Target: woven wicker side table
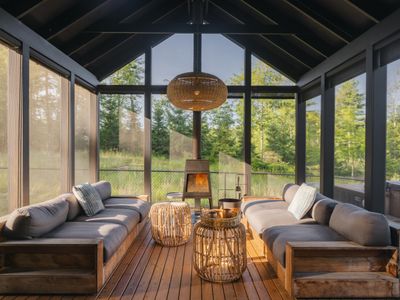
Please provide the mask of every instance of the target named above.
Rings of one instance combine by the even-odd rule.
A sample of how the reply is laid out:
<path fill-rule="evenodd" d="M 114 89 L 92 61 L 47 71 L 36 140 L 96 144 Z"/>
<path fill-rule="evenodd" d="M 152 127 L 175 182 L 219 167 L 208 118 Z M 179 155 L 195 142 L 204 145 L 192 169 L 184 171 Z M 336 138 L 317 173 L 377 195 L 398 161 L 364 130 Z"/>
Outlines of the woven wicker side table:
<path fill-rule="evenodd" d="M 246 268 L 247 261 L 246 246 L 246 234 L 244 225 L 240 222 L 240 218 L 236 212 L 230 212 L 228 216 L 223 216 L 224 210 L 214 209 L 212 210 L 203 210 L 199 222 L 194 226 L 193 255 L 193 261 L 194 267 L 200 277 L 206 280 L 214 282 L 230 282 L 239 279 Z"/>
<path fill-rule="evenodd" d="M 190 239 L 192 226 L 191 219 L 191 213 L 189 205 L 185 202 L 162 202 L 153 204 L 150 211 L 151 231 L 153 239 L 158 243 L 165 246 L 176 246 L 184 244 Z"/>

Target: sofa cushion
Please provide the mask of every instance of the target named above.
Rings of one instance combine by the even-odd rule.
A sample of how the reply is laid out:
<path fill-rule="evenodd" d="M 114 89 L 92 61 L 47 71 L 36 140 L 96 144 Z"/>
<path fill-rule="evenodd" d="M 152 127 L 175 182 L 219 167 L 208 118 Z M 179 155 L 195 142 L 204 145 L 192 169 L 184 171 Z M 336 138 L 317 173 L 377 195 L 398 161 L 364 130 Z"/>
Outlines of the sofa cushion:
<path fill-rule="evenodd" d="M 10 239 L 30 239 L 39 237 L 52 230 L 66 221 L 69 209 L 69 205 L 65 197 L 60 197 L 37 204 L 15 209 L 8 218 L 3 230 L 5 235 Z"/>
<path fill-rule="evenodd" d="M 293 184 L 289 183 L 284 186 L 283 191 L 282 199 L 286 201 L 289 205 L 290 204 L 294 197 L 296 193 L 300 186 L 296 184 Z"/>
<path fill-rule="evenodd" d="M 290 204 L 289 203 L 288 211 L 292 213 L 294 217 L 298 220 L 302 219 L 308 212 L 312 207 L 315 201 L 316 193 L 316 188 L 307 185 L 307 184 L 303 183 L 297 191 Z"/>
<path fill-rule="evenodd" d="M 314 204 L 312 211 L 312 217 L 317 223 L 328 226 L 333 211 L 338 202 L 329 198 L 325 198 L 318 201 Z"/>
<path fill-rule="evenodd" d="M 287 242 L 302 241 L 341 241 L 346 240 L 345 238 L 327 226 L 316 224 L 304 224 L 300 225 L 280 226 L 272 227 L 264 231 L 262 237 L 267 246 L 272 252 L 275 258 L 285 267 L 286 244 Z"/>
<path fill-rule="evenodd" d="M 103 201 L 111 197 L 112 192 L 111 183 L 106 181 L 99 181 L 99 182 L 92 184 L 92 185 L 97 191 L 101 197 L 101 198 Z"/>
<path fill-rule="evenodd" d="M 150 209 L 150 203 L 146 201 L 141 200 L 132 198 L 110 198 L 104 201 L 104 206 L 107 208 L 118 208 L 134 210 L 140 214 L 140 221 L 141 221 L 147 217 L 149 213 Z"/>
<path fill-rule="evenodd" d="M 78 239 L 102 239 L 104 244 L 104 261 L 106 262 L 115 252 L 127 236 L 127 230 L 124 226 L 116 224 L 109 223 L 93 222 L 67 222 L 48 233 L 43 236 L 45 238 Z"/>
<path fill-rule="evenodd" d="M 73 187 L 73 192 L 77 199 L 79 203 L 82 207 L 86 215 L 91 216 L 92 216 L 104 209 L 104 206 L 101 198 L 99 194 L 95 188 L 92 185 L 88 184 L 81 184 L 83 185 L 78 185 Z"/>
<path fill-rule="evenodd" d="M 382 214 L 371 212 L 351 204 L 343 203 L 339 203 L 334 209 L 329 224 L 329 226 L 334 230 L 348 239 L 364 246 L 387 246 L 391 244 L 390 235 L 390 229 L 386 218 Z"/>
<path fill-rule="evenodd" d="M 79 222 L 95 222 L 110 223 L 117 224 L 125 226 L 129 233 L 140 221 L 140 217 L 139 213 L 133 210 L 125 209 L 118 209 L 106 208 L 94 216 L 90 216 L 82 215 L 76 218 L 74 221 Z"/>
<path fill-rule="evenodd" d="M 249 212 L 258 210 L 279 209 L 287 209 L 288 205 L 286 201 L 280 200 L 271 200 L 265 199 L 267 200 L 258 200 L 242 202 L 241 207 L 242 212 L 246 215 Z"/>
<path fill-rule="evenodd" d="M 83 210 L 74 194 L 72 193 L 67 193 L 62 195 L 59 197 L 64 197 L 67 201 L 69 205 L 69 209 L 67 219 L 69 221 L 75 219 L 75 218 L 83 213 Z"/>
<path fill-rule="evenodd" d="M 265 230 L 271 227 L 281 225 L 305 224 L 316 223 L 312 218 L 305 218 L 298 220 L 289 212 L 285 209 L 273 209 L 257 210 L 256 209 L 247 212 L 246 216 L 248 221 L 251 226 L 258 234 L 262 234 Z"/>

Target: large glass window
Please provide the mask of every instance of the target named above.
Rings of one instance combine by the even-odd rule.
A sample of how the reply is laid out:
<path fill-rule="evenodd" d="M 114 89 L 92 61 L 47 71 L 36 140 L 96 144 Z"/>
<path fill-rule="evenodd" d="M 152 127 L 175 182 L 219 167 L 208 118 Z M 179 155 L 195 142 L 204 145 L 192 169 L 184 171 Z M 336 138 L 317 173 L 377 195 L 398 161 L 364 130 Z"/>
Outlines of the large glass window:
<path fill-rule="evenodd" d="M 365 161 L 365 88 L 366 90 L 365 74 L 362 74 L 335 87 L 335 140 L 334 191 L 334 195 L 335 199 L 345 202 L 349 202 L 363 207 L 364 197 Z"/>
<path fill-rule="evenodd" d="M 113 85 L 144 85 L 144 77 L 145 65 L 144 67 L 145 58 L 144 54 L 139 57 L 123 67 L 102 81 L 102 84 Z"/>
<path fill-rule="evenodd" d="M 276 99 L 252 99 L 252 154 L 251 165 L 252 169 L 251 180 L 251 194 L 256 196 L 277 197 L 281 197 L 282 189 L 285 184 L 289 182 L 294 182 L 295 168 L 295 136 L 296 132 L 295 125 L 295 101 L 291 99 L 290 100 Z"/>
<path fill-rule="evenodd" d="M 252 58 L 252 73 L 251 84 L 254 85 L 295 85 L 295 83 L 262 61 L 253 55 Z"/>
<path fill-rule="evenodd" d="M 242 156 L 243 142 L 243 99 L 228 99 L 223 105 L 216 109 L 206 111 L 202 113 L 202 138 L 201 142 L 202 152 L 202 158 L 207 159 L 210 161 L 212 191 L 214 199 L 229 197 L 237 197 L 235 190 L 238 180 L 242 189 L 244 181 L 244 168 Z"/>
<path fill-rule="evenodd" d="M 177 75 L 181 73 L 193 71 L 193 34 L 175 34 L 152 49 L 152 85 L 166 85 Z"/>
<path fill-rule="evenodd" d="M 144 191 L 144 157 L 143 153 L 144 149 L 144 95 L 101 95 L 100 106 L 100 165 L 100 179 L 110 181 L 113 188 L 113 194 L 118 195 L 125 195 L 142 194 Z"/>
<path fill-rule="evenodd" d="M 387 133 L 386 162 L 386 178 L 390 181 L 400 181 L 400 110 L 400 59 L 387 65 Z"/>
<path fill-rule="evenodd" d="M 44 201 L 52 198 L 60 194 L 61 190 L 61 154 L 60 150 L 61 110 L 61 105 L 62 101 L 68 101 L 68 80 L 34 61 L 30 61 L 30 97 L 29 104 L 30 118 L 29 123 L 30 163 L 30 203 L 35 203 Z"/>
<path fill-rule="evenodd" d="M 89 160 L 90 151 L 89 153 L 90 141 L 90 115 L 91 111 L 90 109 L 91 99 L 96 96 L 88 90 L 78 85 L 75 85 L 75 183 L 78 184 L 88 182 L 90 181 L 89 166 Z"/>
<path fill-rule="evenodd" d="M 318 96 L 313 98 L 306 101 L 306 182 L 318 188 L 320 183 L 320 147 L 321 125 L 321 98 L 322 97 Z"/>
<path fill-rule="evenodd" d="M 226 84 L 233 85 L 244 85 L 244 49 L 240 47 L 220 34 L 202 34 L 202 71 L 208 73 L 215 75 L 225 82 Z"/>
<path fill-rule="evenodd" d="M 0 216 L 5 215 L 17 207 L 18 203 L 11 203 L 9 195 L 9 164 L 10 166 L 9 159 L 9 138 L 15 137 L 15 132 L 13 126 L 11 124 L 15 125 L 15 121 L 19 118 L 11 113 L 17 111 L 15 108 L 19 107 L 20 99 L 20 61 L 21 63 L 20 55 L 6 46 L 0 43 Z"/>
<path fill-rule="evenodd" d="M 152 98 L 152 188 L 152 199 L 154 202 L 159 201 L 165 201 L 167 192 L 182 192 L 183 189 L 185 161 L 192 158 L 192 112 L 175 108 L 170 102 L 165 95 L 153 95 Z"/>

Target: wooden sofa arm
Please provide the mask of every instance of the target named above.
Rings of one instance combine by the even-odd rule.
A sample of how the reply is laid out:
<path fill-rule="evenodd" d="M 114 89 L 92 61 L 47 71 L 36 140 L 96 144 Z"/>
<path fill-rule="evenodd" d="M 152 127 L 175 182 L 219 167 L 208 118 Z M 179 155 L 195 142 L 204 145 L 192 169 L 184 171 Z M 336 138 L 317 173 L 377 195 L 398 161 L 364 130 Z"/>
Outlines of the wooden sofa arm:
<path fill-rule="evenodd" d="M 72 292 L 79 293 L 93 293 L 101 289 L 103 282 L 103 241 L 98 239 L 36 239 L 34 240 L 8 241 L 0 243 L 0 293 L 43 293 L 47 292 L 58 293 L 68 293 Z"/>
<path fill-rule="evenodd" d="M 396 247 L 389 246 L 381 247 L 374 247 L 362 246 L 356 243 L 348 241 L 339 241 L 335 242 L 288 242 L 286 245 L 286 279 L 285 286 L 290 287 L 295 273 L 346 272 L 386 272 L 390 274 L 394 277 L 398 277 L 398 251 Z"/>
<path fill-rule="evenodd" d="M 111 196 L 111 198 L 118 198 L 133 199 L 137 199 L 141 200 L 146 201 L 148 202 L 150 198 L 149 195 L 143 194 L 145 195 L 125 195 Z"/>

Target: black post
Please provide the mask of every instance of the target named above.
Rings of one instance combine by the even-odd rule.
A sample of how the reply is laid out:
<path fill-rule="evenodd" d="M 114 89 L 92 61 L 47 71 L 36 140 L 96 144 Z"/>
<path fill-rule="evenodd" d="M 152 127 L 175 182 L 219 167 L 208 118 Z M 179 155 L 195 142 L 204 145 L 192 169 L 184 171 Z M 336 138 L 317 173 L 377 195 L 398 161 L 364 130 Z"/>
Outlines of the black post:
<path fill-rule="evenodd" d="M 335 113 L 335 91 L 334 87 L 327 87 L 325 74 L 321 76 L 321 155 L 320 170 L 321 168 L 320 188 L 321 192 L 328 197 L 333 197 L 334 175 L 334 135 Z"/>
<path fill-rule="evenodd" d="M 151 137 L 151 75 L 152 53 L 151 48 L 147 48 L 145 54 L 145 77 L 144 114 L 144 169 L 144 184 L 145 194 L 149 195 L 151 200 L 151 154 L 152 150 Z"/>
<path fill-rule="evenodd" d="M 29 121 L 30 117 L 29 108 L 29 78 L 30 56 L 30 49 L 29 44 L 23 43 L 22 48 L 22 126 L 22 147 L 21 145 L 22 153 L 22 162 L 21 179 L 22 183 L 21 190 L 21 197 L 19 205 L 24 206 L 29 204 L 30 185 L 29 180 Z"/>
<path fill-rule="evenodd" d="M 295 154 L 296 152 L 295 173 L 295 179 L 296 183 L 300 185 L 306 181 L 305 170 L 306 148 L 306 102 L 301 99 L 299 93 L 296 93 L 296 147 Z"/>
<path fill-rule="evenodd" d="M 192 143 L 193 159 L 201 159 L 201 111 L 193 111 L 193 138 Z M 194 72 L 201 72 L 201 33 L 194 33 L 194 59 L 193 66 Z"/>
<path fill-rule="evenodd" d="M 386 173 L 385 165 L 386 155 L 386 92 L 387 84 L 386 80 L 387 74 L 386 65 L 374 70 L 373 53 L 372 45 L 366 50 L 366 155 L 365 178 L 365 208 L 369 210 L 381 213 L 385 213 L 385 195 Z"/>
<path fill-rule="evenodd" d="M 245 183 L 245 194 L 251 194 L 251 52 L 247 47 L 245 50 L 245 66 L 244 79 L 245 83 L 244 106 L 244 120 L 243 143 L 243 157 L 244 161 Z"/>

